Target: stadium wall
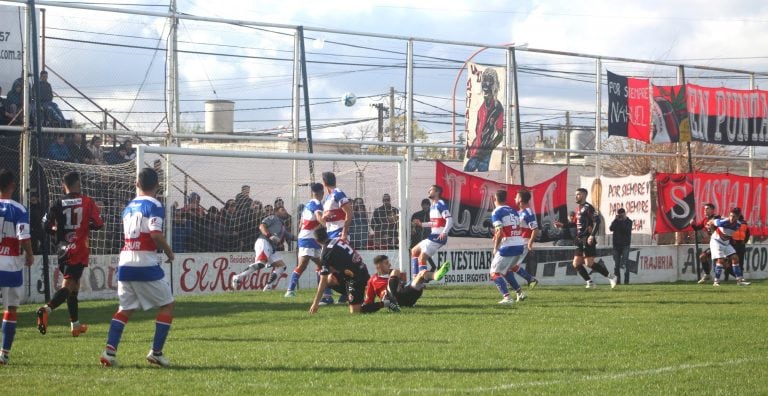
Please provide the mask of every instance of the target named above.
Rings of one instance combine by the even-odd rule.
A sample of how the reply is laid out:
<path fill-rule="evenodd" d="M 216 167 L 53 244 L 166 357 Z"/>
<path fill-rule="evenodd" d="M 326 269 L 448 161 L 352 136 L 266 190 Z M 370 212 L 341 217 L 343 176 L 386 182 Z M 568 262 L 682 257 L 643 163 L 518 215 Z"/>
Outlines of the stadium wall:
<path fill-rule="evenodd" d="M 253 254 L 233 253 L 178 253 L 173 266 L 162 264 L 176 296 L 231 292 L 229 284 L 232 276 L 244 270 L 253 260 Z M 693 245 L 674 246 L 637 246 L 632 248 L 630 254 L 630 283 L 660 283 L 682 281 L 694 281 L 698 279 Z M 491 285 L 488 273 L 492 257 L 490 249 L 446 249 L 438 252 L 436 263 L 452 260 L 452 268 L 443 281 L 435 283 L 449 286 L 462 285 Z M 584 283 L 571 266 L 573 247 L 547 247 L 533 251 L 526 260 L 526 268 L 540 280 L 542 285 L 578 285 Z M 118 256 L 114 255 L 91 256 L 89 268 L 83 273 L 81 289 L 79 295 L 82 300 L 115 298 L 117 289 L 116 273 Z M 744 272 L 747 279 L 768 279 L 768 245 L 748 245 L 745 259 Z M 34 264 L 25 272 L 26 302 L 44 302 L 42 287 L 42 256 L 37 256 Z M 243 285 L 245 290 L 261 290 L 269 275 L 268 271 L 262 270 L 253 274 L 250 280 Z M 288 268 L 278 286 L 280 291 L 286 287 L 287 278 L 296 264 L 296 256 L 290 252 L 283 256 Z M 301 279 L 300 288 L 314 288 L 317 282 L 312 263 Z M 373 257 L 378 254 L 386 254 L 393 258 L 397 257 L 397 252 L 362 251 L 361 254 L 373 274 Z M 611 248 L 599 248 L 597 260 L 603 261 L 609 270 L 614 269 Z M 54 263 L 51 271 L 52 282 L 59 287 L 62 278 Z M 56 256 L 50 256 L 51 264 L 56 262 Z M 603 281 L 599 275 L 596 279 L 598 284 Z"/>

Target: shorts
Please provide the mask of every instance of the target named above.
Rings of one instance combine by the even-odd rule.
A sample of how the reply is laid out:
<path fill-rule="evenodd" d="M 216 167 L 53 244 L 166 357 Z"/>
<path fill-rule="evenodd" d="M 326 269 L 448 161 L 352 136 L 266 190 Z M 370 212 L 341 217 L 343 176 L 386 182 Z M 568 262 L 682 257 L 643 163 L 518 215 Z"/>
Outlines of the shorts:
<path fill-rule="evenodd" d="M 576 250 L 575 251 L 574 256 L 582 257 L 596 257 L 596 246 L 597 244 L 596 239 L 593 239 L 594 242 L 591 244 L 587 243 L 587 238 L 577 238 L 575 241 Z"/>
<path fill-rule="evenodd" d="M 407 307 L 413 307 L 422 295 L 424 289 L 418 290 L 411 286 L 407 286 L 403 287 L 401 285 L 395 293 L 395 297 L 399 305 Z"/>
<path fill-rule="evenodd" d="M 339 273 L 333 273 L 332 276 L 338 281 L 339 285 L 331 287 L 334 291 L 338 292 L 341 294 L 347 294 L 349 305 L 358 305 L 362 304 L 365 298 L 365 288 L 370 277 L 367 271 L 355 275 L 354 277 L 349 277 Z"/>
<path fill-rule="evenodd" d="M 0 287 L 0 292 L 2 292 L 4 309 L 6 309 L 11 306 L 18 307 L 20 305 L 24 291 L 23 292 L 24 286 L 20 286 L 18 287 Z"/>
<path fill-rule="evenodd" d="M 270 265 L 278 261 L 281 261 L 281 256 L 275 252 L 271 242 L 266 239 L 262 238 L 258 238 L 255 243 L 254 248 L 256 256 L 255 263 L 261 263 L 266 265 Z"/>
<path fill-rule="evenodd" d="M 160 307 L 174 302 L 170 285 L 167 280 L 162 279 L 154 281 L 118 281 L 118 294 L 120 310 L 133 310 L 141 308 L 146 311 L 155 307 Z"/>
<path fill-rule="evenodd" d="M 76 281 L 80 280 L 85 267 L 84 265 L 80 264 L 71 264 L 64 260 L 59 260 L 58 264 L 58 268 L 62 275 L 64 279 L 72 279 Z"/>
<path fill-rule="evenodd" d="M 716 239 L 711 239 L 710 243 L 711 257 L 713 260 L 725 258 L 737 253 L 736 252 L 732 245 L 727 241 L 719 241 Z"/>
<path fill-rule="evenodd" d="M 491 274 L 495 273 L 504 274 L 508 272 L 510 268 L 523 262 L 524 254 L 519 255 L 515 256 L 502 256 L 497 253 L 493 258 L 491 265 L 490 272 Z"/>
<path fill-rule="evenodd" d="M 444 243 L 440 243 L 433 241 L 429 239 L 423 239 L 418 245 L 420 248 L 422 253 L 426 254 L 428 256 L 433 256 L 438 250 L 440 248 L 445 245 Z"/>
<path fill-rule="evenodd" d="M 317 248 L 313 248 L 299 247 L 298 250 L 298 257 L 303 257 L 307 256 L 310 257 L 319 258 L 321 253 L 321 249 Z"/>

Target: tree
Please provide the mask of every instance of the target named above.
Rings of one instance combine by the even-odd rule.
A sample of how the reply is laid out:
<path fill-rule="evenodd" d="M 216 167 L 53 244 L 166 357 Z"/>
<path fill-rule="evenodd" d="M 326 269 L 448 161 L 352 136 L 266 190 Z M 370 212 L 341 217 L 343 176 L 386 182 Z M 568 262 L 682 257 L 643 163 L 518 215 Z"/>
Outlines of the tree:
<path fill-rule="evenodd" d="M 621 153 L 627 152 L 638 153 L 677 153 L 677 156 L 667 157 L 632 155 L 612 156 L 611 160 L 601 162 L 604 172 L 615 176 L 638 175 L 653 172 L 677 172 L 684 173 L 688 172 L 688 151 L 685 143 L 657 144 L 649 144 L 631 139 L 611 137 L 602 144 L 602 151 Z M 733 168 L 733 149 L 718 145 L 699 142 L 691 142 L 691 152 L 693 156 L 692 164 L 695 171 L 700 172 L 712 172 L 728 170 Z M 722 159 L 696 158 L 697 155 L 722 157 Z"/>

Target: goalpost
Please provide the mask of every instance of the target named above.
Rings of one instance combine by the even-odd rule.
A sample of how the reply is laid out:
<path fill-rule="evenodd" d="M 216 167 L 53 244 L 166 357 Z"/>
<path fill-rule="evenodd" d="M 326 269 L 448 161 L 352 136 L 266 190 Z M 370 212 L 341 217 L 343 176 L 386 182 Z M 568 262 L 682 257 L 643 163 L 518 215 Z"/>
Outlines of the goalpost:
<path fill-rule="evenodd" d="M 350 230 L 350 242 L 368 239 L 361 249 L 376 250 L 398 250 L 397 258 L 392 260 L 394 266 L 405 272 L 409 267 L 410 220 L 408 209 L 406 158 L 401 156 L 243 151 L 145 146 L 139 146 L 136 161 L 136 174 L 142 167 L 151 166 L 161 169 L 161 180 L 165 181 L 162 194 L 166 211 L 166 230 L 170 242 L 189 251 L 208 251 L 207 244 L 218 243 L 226 245 L 225 251 L 252 251 L 260 218 L 269 213 L 267 207 L 279 203 L 273 199 L 289 197 L 294 186 L 298 189 L 298 206 L 291 207 L 288 200 L 283 201 L 291 217 L 291 233 L 296 234 L 301 215 L 300 210 L 310 198 L 309 183 L 313 178 L 303 166 L 297 176 L 291 172 L 292 161 L 314 161 L 317 174 L 331 170 L 337 175 L 337 185 L 352 202 L 356 213 L 360 209 L 371 226 L 357 233 Z M 372 209 L 380 204 L 384 193 L 391 195 L 392 205 L 400 208 L 396 229 L 397 242 L 392 242 L 388 247 L 377 243 Z M 212 234 L 223 234 L 220 242 L 211 241 Z"/>

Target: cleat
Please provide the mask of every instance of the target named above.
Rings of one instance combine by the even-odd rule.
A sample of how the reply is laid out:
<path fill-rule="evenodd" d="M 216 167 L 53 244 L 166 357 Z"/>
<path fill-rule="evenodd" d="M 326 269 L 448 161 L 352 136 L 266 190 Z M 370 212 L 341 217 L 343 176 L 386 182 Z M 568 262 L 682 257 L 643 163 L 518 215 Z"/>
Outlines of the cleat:
<path fill-rule="evenodd" d="M 533 289 L 538 286 L 539 282 L 538 279 L 535 278 L 531 280 L 532 281 L 528 283 L 529 289 Z"/>
<path fill-rule="evenodd" d="M 111 354 L 108 353 L 105 349 L 100 356 L 100 362 L 103 367 L 114 367 L 118 365 L 117 360 L 115 355 Z"/>
<path fill-rule="evenodd" d="M 443 279 L 443 278 L 450 269 L 451 263 L 451 261 L 449 260 L 443 263 L 440 268 L 436 271 L 434 275 L 434 279 L 435 281 L 439 281 Z"/>
<path fill-rule="evenodd" d="M 344 304 L 348 303 L 348 296 L 345 294 L 341 294 L 338 299 L 337 302 L 339 304 Z"/>
<path fill-rule="evenodd" d="M 516 302 L 520 302 L 524 301 L 527 297 L 527 295 L 523 292 L 518 292 L 516 296 Z"/>
<path fill-rule="evenodd" d="M 615 289 L 615 286 L 616 288 L 618 282 L 616 276 L 612 276 L 608 278 L 611 286 L 611 289 Z"/>
<path fill-rule="evenodd" d="M 706 283 L 709 279 L 709 275 L 705 274 L 704 274 L 697 283 L 700 284 Z"/>
<path fill-rule="evenodd" d="M 720 282 L 717 280 L 715 280 L 713 284 L 713 286 L 718 287 L 720 286 Z"/>
<path fill-rule="evenodd" d="M 44 305 L 36 311 L 37 321 L 37 327 L 39 331 L 42 335 L 45 335 L 47 331 L 48 317 L 48 312 Z"/>
<path fill-rule="evenodd" d="M 170 364 L 170 360 L 161 353 L 157 354 L 151 350 L 146 357 L 147 361 L 151 364 L 156 365 L 162 367 L 168 367 Z"/>
<path fill-rule="evenodd" d="M 331 296 L 323 296 L 318 304 L 322 306 L 327 305 L 333 305 L 334 303 L 333 297 Z"/>
<path fill-rule="evenodd" d="M 284 297 L 287 298 L 291 298 L 296 297 L 296 292 L 292 290 L 288 290 L 285 294 Z"/>
<path fill-rule="evenodd" d="M 595 286 L 594 282 L 591 280 L 587 281 L 586 282 L 586 286 L 584 286 L 588 289 L 596 287 Z"/>
<path fill-rule="evenodd" d="M 748 282 L 742 279 L 740 280 L 738 280 L 737 283 L 738 286 L 747 286 L 751 284 L 751 282 Z"/>
<path fill-rule="evenodd" d="M 273 290 L 273 288 L 272 284 L 268 284 L 263 287 L 262 291 L 269 291 Z"/>
<path fill-rule="evenodd" d="M 393 301 L 389 301 L 386 303 L 385 304 L 389 310 L 390 311 L 394 313 L 398 313 L 401 312 L 401 309 L 398 303 Z"/>
<path fill-rule="evenodd" d="M 242 285 L 242 281 L 239 275 L 235 275 L 232 279 L 231 284 L 232 290 L 235 291 L 239 289 Z"/>
<path fill-rule="evenodd" d="M 78 337 L 82 334 L 85 334 L 88 330 L 88 326 L 85 324 L 81 324 L 77 327 L 73 327 L 71 331 L 73 337 Z"/>
<path fill-rule="evenodd" d="M 500 302 L 499 300 L 498 304 L 503 305 L 509 305 L 514 304 L 515 300 L 509 297 L 504 297 Z"/>
<path fill-rule="evenodd" d="M 7 365 L 10 363 L 10 359 L 9 355 L 4 354 L 0 354 L 0 365 Z"/>

